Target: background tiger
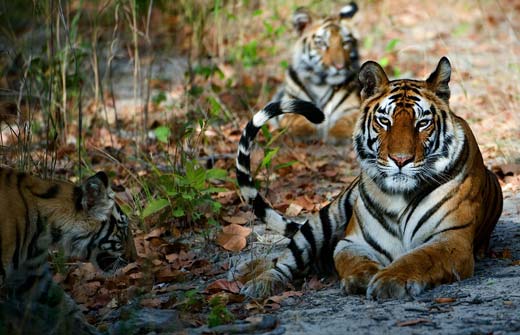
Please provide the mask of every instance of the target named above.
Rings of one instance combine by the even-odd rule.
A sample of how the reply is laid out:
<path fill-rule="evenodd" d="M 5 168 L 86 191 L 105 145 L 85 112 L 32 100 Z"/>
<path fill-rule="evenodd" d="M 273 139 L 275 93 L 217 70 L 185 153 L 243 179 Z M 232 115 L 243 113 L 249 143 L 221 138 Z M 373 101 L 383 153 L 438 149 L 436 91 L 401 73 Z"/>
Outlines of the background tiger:
<path fill-rule="evenodd" d="M 361 97 L 361 116 L 354 132 L 354 145 L 361 168 L 361 175 L 331 203 L 312 216 L 302 225 L 285 218 L 271 208 L 254 187 L 250 171 L 249 155 L 253 138 L 266 119 L 280 113 L 292 112 L 308 116 L 317 113 L 312 105 L 301 102 L 269 105 L 257 114 L 245 129 L 238 148 L 237 164 L 237 177 L 243 196 L 253 204 L 256 215 L 270 227 L 292 238 L 287 248 L 274 264 L 257 260 L 238 268 L 237 276 L 246 282 L 243 290 L 247 295 L 262 297 L 269 296 L 285 286 L 294 276 L 304 273 L 313 265 L 323 270 L 333 265 L 347 294 L 359 293 L 375 299 L 398 298 L 421 293 L 424 289 L 466 278 L 473 274 L 474 254 L 488 247 L 490 235 L 502 211 L 502 193 L 496 176 L 486 169 L 476 141 L 467 123 L 449 109 L 451 65 L 444 56 L 426 81 L 406 80 L 389 81 L 383 70 L 377 63 L 367 62 L 361 67 L 359 78 L 362 86 Z"/>
<path fill-rule="evenodd" d="M 353 2 L 342 8 L 337 17 L 329 17 L 313 22 L 311 14 L 304 8 L 299 8 L 294 12 L 292 21 L 293 25 L 299 36 L 292 53 L 292 61 L 285 75 L 285 82 L 271 101 L 280 101 L 296 99 L 310 101 L 317 105 L 325 114 L 326 120 L 318 126 L 297 115 L 289 115 L 279 119 L 278 126 L 287 127 L 290 134 L 301 139 L 319 138 L 331 143 L 336 143 L 350 140 L 358 113 L 359 105 L 359 90 L 357 80 L 357 76 L 359 69 L 359 57 L 357 41 L 353 34 L 352 19 L 358 9 L 357 5 Z"/>
<path fill-rule="evenodd" d="M 91 262 L 106 273 L 111 273 L 126 264 L 135 260 L 136 252 L 127 218 L 114 200 L 114 193 L 109 186 L 107 174 L 100 172 L 89 178 L 80 186 L 60 181 L 48 181 L 7 168 L 0 168 L 0 262 L 0 329 L 10 334 L 45 333 L 66 334 L 76 332 L 89 334 L 97 333 L 94 328 L 83 321 L 82 314 L 70 298 L 53 282 L 47 261 L 48 249 L 53 246 L 63 250 L 65 256 Z M 34 328 L 38 323 L 46 327 L 45 331 L 41 328 Z"/>

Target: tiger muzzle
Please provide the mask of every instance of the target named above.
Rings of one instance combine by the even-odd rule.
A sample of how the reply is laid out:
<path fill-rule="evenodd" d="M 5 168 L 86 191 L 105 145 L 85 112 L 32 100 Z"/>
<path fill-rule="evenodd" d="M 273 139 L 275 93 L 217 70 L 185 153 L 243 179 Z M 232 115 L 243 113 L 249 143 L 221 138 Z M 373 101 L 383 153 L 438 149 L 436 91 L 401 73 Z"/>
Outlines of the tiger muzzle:
<path fill-rule="evenodd" d="M 389 159 L 390 159 L 395 162 L 396 165 L 400 168 L 404 167 L 404 166 L 413 162 L 415 158 L 415 156 L 411 154 L 402 153 L 398 153 L 396 154 L 390 154 L 388 155 Z"/>

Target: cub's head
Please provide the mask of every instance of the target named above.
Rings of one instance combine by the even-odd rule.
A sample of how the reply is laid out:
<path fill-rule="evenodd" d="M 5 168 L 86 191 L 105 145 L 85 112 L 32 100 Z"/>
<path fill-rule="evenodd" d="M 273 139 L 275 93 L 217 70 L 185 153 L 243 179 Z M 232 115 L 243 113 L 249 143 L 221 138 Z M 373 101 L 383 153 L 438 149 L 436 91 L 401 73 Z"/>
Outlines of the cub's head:
<path fill-rule="evenodd" d="M 354 79 L 359 69 L 359 57 L 356 40 L 353 35 L 351 20 L 358 9 L 357 5 L 353 2 L 343 7 L 336 16 L 318 20 L 313 22 L 311 15 L 305 8 L 299 8 L 294 12 L 292 22 L 300 37 L 294 48 L 292 65 L 297 74 L 303 79 L 317 85 L 337 85 Z"/>
<path fill-rule="evenodd" d="M 443 57 L 439 62 L 434 72 L 424 81 L 402 79 L 390 81 L 381 66 L 371 61 L 364 63 L 360 70 L 359 78 L 362 89 L 361 94 L 361 115 L 354 134 L 354 146 L 363 171 L 386 192 L 401 193 L 409 193 L 427 184 L 440 184 L 447 180 L 463 147 L 464 133 L 461 127 L 454 120 L 454 115 L 450 112 L 449 105 L 450 90 L 448 85 L 451 73 L 451 66 L 447 58 Z"/>
<path fill-rule="evenodd" d="M 135 261 L 136 252 L 132 234 L 129 225 L 128 218 L 115 201 L 115 194 L 110 188 L 107 175 L 103 172 L 99 172 L 85 180 L 80 186 L 73 187 L 72 196 L 74 202 L 69 210 L 74 214 L 64 215 L 60 218 L 53 217 L 55 222 L 51 226 L 51 233 L 54 243 L 62 247 L 68 256 L 91 262 L 98 268 L 107 273 L 112 273 L 128 263 Z M 66 210 L 61 213 L 71 213 Z"/>

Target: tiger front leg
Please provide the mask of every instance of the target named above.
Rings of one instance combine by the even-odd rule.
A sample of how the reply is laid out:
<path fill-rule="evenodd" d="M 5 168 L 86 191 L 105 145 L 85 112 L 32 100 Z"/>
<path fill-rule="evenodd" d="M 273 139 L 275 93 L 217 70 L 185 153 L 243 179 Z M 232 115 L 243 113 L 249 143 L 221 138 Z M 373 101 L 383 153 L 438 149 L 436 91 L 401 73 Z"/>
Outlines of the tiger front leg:
<path fill-rule="evenodd" d="M 347 294 L 365 294 L 369 283 L 373 277 L 383 266 L 377 261 L 375 261 L 371 251 L 366 246 L 355 243 L 348 239 L 343 239 L 337 244 L 334 254 L 334 261 L 336 270 L 341 279 L 341 286 Z"/>
<path fill-rule="evenodd" d="M 459 231 L 452 231 L 451 234 L 447 233 L 437 236 L 436 240 L 414 250 L 400 257 L 384 269 L 380 271 L 373 277 L 368 286 L 367 297 L 380 300 L 394 298 L 403 298 L 407 296 L 416 296 L 421 293 L 427 288 L 434 287 L 444 283 L 449 283 L 470 277 L 473 273 L 474 262 L 471 242 Z"/>

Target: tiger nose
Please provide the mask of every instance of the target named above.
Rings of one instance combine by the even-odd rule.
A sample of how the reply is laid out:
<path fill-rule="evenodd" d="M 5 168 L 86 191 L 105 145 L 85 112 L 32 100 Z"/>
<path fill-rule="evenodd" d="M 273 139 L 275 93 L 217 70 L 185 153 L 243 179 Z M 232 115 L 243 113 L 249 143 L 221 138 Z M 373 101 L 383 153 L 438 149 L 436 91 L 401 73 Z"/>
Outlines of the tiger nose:
<path fill-rule="evenodd" d="M 396 154 L 389 154 L 389 158 L 394 161 L 399 168 L 401 168 L 406 165 L 414 161 L 415 156 L 411 154 L 402 153 L 398 153 Z"/>
<path fill-rule="evenodd" d="M 346 65 L 342 62 L 337 62 L 339 63 L 334 63 L 334 67 L 338 70 L 340 70 L 344 68 L 345 66 Z"/>

